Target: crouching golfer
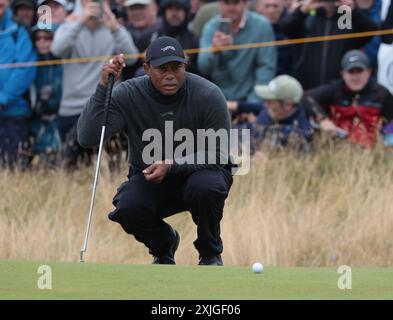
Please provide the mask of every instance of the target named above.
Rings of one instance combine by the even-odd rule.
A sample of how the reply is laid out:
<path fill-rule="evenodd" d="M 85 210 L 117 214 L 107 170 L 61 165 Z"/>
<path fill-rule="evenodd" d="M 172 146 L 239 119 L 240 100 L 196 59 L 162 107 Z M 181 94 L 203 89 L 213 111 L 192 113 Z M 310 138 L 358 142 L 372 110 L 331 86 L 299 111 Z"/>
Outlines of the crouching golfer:
<path fill-rule="evenodd" d="M 153 264 L 175 264 L 175 252 L 178 247 L 180 239 L 178 232 L 162 219 L 183 211 L 190 211 L 194 222 L 197 226 L 197 238 L 194 244 L 199 253 L 199 265 L 222 265 L 223 244 L 220 235 L 220 223 L 223 213 L 224 203 L 232 183 L 231 166 L 229 160 L 229 134 L 230 122 L 225 99 L 218 87 L 205 79 L 185 71 L 186 61 L 182 48 L 176 39 L 168 37 L 160 37 L 151 43 L 147 50 L 144 68 L 146 75 L 123 82 L 114 89 L 106 127 L 106 138 L 124 130 L 128 135 L 130 169 L 127 181 L 120 186 L 113 200 L 115 210 L 109 214 L 109 219 L 119 223 L 126 232 L 145 245 L 154 258 Z M 96 91 L 86 105 L 78 121 L 78 140 L 83 147 L 92 147 L 99 144 L 104 107 L 104 103 L 109 74 L 113 74 L 118 79 L 124 64 L 123 58 L 120 54 L 104 66 L 101 79 Z M 200 129 L 207 134 L 201 140 Z M 228 139 L 221 139 L 224 132 Z M 214 134 L 220 131 L 220 138 Z"/>

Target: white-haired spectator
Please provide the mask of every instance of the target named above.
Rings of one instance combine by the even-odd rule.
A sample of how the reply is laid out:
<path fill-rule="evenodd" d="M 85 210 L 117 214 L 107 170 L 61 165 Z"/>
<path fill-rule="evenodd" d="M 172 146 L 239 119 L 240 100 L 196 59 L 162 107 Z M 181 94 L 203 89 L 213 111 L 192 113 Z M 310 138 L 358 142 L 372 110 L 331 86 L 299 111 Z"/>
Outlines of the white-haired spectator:
<path fill-rule="evenodd" d="M 129 33 L 130 33 L 139 52 L 144 52 L 152 40 L 153 35 L 162 27 L 163 23 L 162 18 L 158 16 L 158 6 L 154 0 L 124 0 L 124 7 L 128 23 L 125 25 Z M 139 59 L 133 66 L 126 67 L 123 71 L 122 78 L 125 80 L 133 77 L 136 71 L 142 67 L 143 59 Z"/>

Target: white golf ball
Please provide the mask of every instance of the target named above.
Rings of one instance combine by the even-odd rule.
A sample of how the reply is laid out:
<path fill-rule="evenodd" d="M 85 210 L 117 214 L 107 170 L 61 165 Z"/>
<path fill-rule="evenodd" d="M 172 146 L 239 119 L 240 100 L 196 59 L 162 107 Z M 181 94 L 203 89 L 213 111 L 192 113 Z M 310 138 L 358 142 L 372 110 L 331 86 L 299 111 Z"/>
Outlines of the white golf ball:
<path fill-rule="evenodd" d="M 264 267 L 263 267 L 262 263 L 257 262 L 255 263 L 254 263 L 252 267 L 252 271 L 255 273 L 262 273 Z"/>

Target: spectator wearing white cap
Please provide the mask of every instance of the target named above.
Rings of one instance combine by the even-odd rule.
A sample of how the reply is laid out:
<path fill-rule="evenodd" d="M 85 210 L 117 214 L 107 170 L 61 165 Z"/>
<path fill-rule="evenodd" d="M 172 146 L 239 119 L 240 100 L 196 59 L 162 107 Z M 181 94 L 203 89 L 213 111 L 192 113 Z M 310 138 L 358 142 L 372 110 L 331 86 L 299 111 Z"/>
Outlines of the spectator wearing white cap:
<path fill-rule="evenodd" d="M 139 52 L 144 52 L 149 45 L 153 38 L 153 35 L 163 26 L 163 21 L 161 17 L 158 17 L 158 6 L 154 0 L 125 0 L 124 5 L 128 22 L 126 26 L 129 33 L 130 33 Z M 136 71 L 141 68 L 143 63 L 142 59 L 139 59 L 135 65 L 126 67 L 123 71 L 122 78 L 125 80 L 133 77 Z"/>
<path fill-rule="evenodd" d="M 269 146 L 269 149 L 275 149 L 285 147 L 289 144 L 297 151 L 309 151 L 311 146 L 312 138 L 312 132 L 311 125 L 308 119 L 312 112 L 312 106 L 307 100 L 303 98 L 303 89 L 299 82 L 294 78 L 288 75 L 280 75 L 271 80 L 268 85 L 263 86 L 259 85 L 255 87 L 256 92 L 259 97 L 265 101 L 261 103 L 235 102 L 228 104 L 229 111 L 234 115 L 240 116 L 252 113 L 257 117 L 253 120 L 241 121 L 236 124 L 236 128 L 241 129 L 250 129 L 252 134 L 251 152 L 253 153 L 259 149 Z"/>
<path fill-rule="evenodd" d="M 51 30 L 56 30 L 58 26 L 64 22 L 67 16 L 68 5 L 69 5 L 67 0 L 38 0 L 38 6 L 40 6 L 44 5 L 49 6 L 51 10 L 52 26 Z"/>
<path fill-rule="evenodd" d="M 131 34 L 133 38 L 136 45 L 140 52 L 145 51 L 151 41 L 151 37 L 153 33 L 157 31 L 162 25 L 162 19 L 158 15 L 158 6 L 154 0 L 125 0 L 124 5 L 126 12 L 128 22 L 127 29 Z"/>

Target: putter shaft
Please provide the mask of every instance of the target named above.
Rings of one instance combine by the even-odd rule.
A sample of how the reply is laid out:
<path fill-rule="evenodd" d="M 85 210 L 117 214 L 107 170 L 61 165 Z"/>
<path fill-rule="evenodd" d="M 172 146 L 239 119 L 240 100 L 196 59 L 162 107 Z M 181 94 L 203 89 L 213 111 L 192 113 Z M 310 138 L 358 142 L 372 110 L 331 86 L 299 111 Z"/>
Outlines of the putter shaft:
<path fill-rule="evenodd" d="M 105 126 L 102 127 L 99 149 L 99 150 L 96 167 L 94 180 L 92 193 L 91 197 L 89 213 L 88 216 L 86 232 L 85 237 L 80 253 L 80 262 L 83 262 L 83 253 L 86 252 L 87 248 L 87 244 L 89 239 L 91 223 L 92 221 L 92 216 L 94 205 L 95 196 L 97 185 L 99 174 L 99 170 L 100 166 L 103 147 L 105 131 Z"/>
<path fill-rule="evenodd" d="M 92 192 L 91 196 L 90 207 L 88 216 L 86 232 L 85 237 L 80 253 L 80 262 L 84 262 L 83 258 L 83 254 L 87 251 L 87 245 L 90 233 L 90 229 L 94 204 L 95 195 L 98 181 L 99 171 L 103 149 L 105 132 L 108 115 L 109 108 L 111 99 L 111 95 L 114 83 L 114 77 L 111 73 L 108 78 L 108 83 L 104 105 L 104 111 L 103 122 L 99 146 L 99 150 L 98 155 Z"/>

